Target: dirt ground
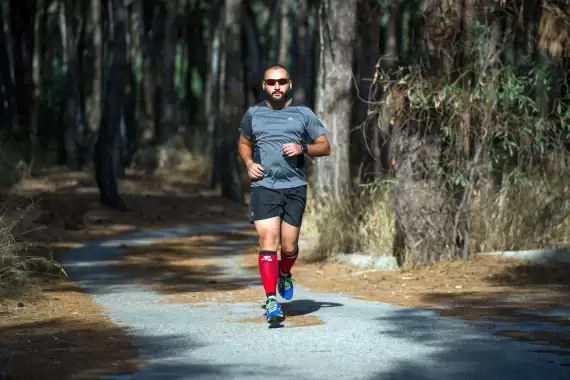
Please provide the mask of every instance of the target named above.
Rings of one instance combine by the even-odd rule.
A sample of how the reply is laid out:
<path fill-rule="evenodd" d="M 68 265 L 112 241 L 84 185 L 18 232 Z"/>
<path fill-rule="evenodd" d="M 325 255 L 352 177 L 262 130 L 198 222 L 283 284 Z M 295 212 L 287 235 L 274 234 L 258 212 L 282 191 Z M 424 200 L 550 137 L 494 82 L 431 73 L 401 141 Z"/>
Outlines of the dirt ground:
<path fill-rule="evenodd" d="M 151 176 L 140 173 L 129 173 L 119 182 L 120 189 L 128 208 L 127 212 L 112 211 L 98 203 L 98 192 L 92 176 L 86 173 L 71 173 L 65 170 L 54 169 L 46 171 L 40 176 L 26 180 L 17 188 L 2 196 L 3 200 L 9 199 L 11 204 L 29 205 L 31 201 L 34 206 L 24 217 L 19 232 L 32 230 L 25 237 L 37 243 L 41 250 L 54 255 L 56 259 L 75 245 L 91 240 L 127 232 L 172 227 L 182 224 L 199 224 L 213 222 L 243 221 L 247 217 L 246 206 L 223 200 L 207 188 L 203 170 L 198 167 L 187 167 L 178 172 Z M 103 374 L 131 373 L 136 365 L 136 350 L 122 327 L 112 323 L 82 290 L 63 276 L 33 278 L 23 289 L 0 287 L 0 379 L 5 372 L 17 380 L 26 379 L 35 380 L 94 379 Z"/>
<path fill-rule="evenodd" d="M 469 321 L 543 321 L 567 327 L 569 318 L 532 316 L 529 311 L 567 307 L 570 303 L 570 266 L 535 266 L 518 260 L 484 257 L 477 257 L 469 262 L 443 263 L 435 267 L 409 271 L 387 272 L 362 271 L 339 263 L 309 264 L 299 260 L 293 269 L 296 282 L 314 290 L 348 293 L 360 298 L 418 307 L 453 306 L 448 309 L 433 309 L 442 315 L 456 316 Z M 125 212 L 113 211 L 99 205 L 96 186 L 88 174 L 54 169 L 32 180 L 26 180 L 9 198 L 27 203 L 31 197 L 37 204 L 24 221 L 35 228 L 29 237 L 58 256 L 73 246 L 87 241 L 130 231 L 172 227 L 182 224 L 199 224 L 213 222 L 246 221 L 247 207 L 219 198 L 205 186 L 206 180 L 200 168 L 190 167 L 179 172 L 153 176 L 133 172 L 120 181 L 120 190 L 129 209 Z M 64 278 L 39 278 L 22 292 L 14 292 L 9 288 L 0 288 L 0 374 L 7 372 L 16 379 L 89 379 L 101 374 L 130 373 L 136 364 L 136 350 L 122 327 L 111 322 L 84 292 Z M 141 282 L 168 295 L 165 302 L 184 303 L 196 308 L 204 301 L 232 302 L 251 301 L 260 303 L 260 318 L 235 320 L 236 324 L 262 321 L 263 290 L 248 287 L 217 275 L 220 264 L 214 251 L 207 248 L 214 241 L 251 237 L 253 232 L 240 230 L 220 235 L 205 235 L 165 240 L 144 247 L 127 247 L 124 261 L 108 264 L 122 267 Z M 570 336 L 563 332 L 506 330 L 497 333 L 503 336 L 528 342 L 565 354 L 570 346 Z M 312 315 L 296 315 L 284 308 L 292 328 L 322 324 L 320 319 Z M 257 247 L 252 247 L 242 254 L 244 267 L 257 268 Z M 156 275 L 164 276 L 162 280 L 149 280 Z"/>
<path fill-rule="evenodd" d="M 43 294 L 25 294 L 7 301 L 0 313 L 0 332 L 2 352 L 0 365 L 3 371 L 16 379 L 94 379 L 101 375 L 113 373 L 131 373 L 137 363 L 133 345 L 120 326 L 113 324 L 91 300 L 74 285 L 62 282 L 43 286 Z"/>

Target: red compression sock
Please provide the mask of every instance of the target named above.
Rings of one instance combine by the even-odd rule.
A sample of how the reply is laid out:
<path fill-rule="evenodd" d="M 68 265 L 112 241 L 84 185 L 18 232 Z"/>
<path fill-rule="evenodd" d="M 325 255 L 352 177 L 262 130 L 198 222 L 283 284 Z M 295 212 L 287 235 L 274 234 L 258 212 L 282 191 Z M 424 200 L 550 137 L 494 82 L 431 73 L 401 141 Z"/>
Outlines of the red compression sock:
<path fill-rule="evenodd" d="M 285 273 L 290 273 L 291 270 L 295 262 L 298 255 L 298 245 L 295 250 L 291 253 L 286 253 L 283 251 L 281 251 L 281 271 Z"/>
<path fill-rule="evenodd" d="M 263 250 L 259 252 L 258 262 L 259 270 L 262 282 L 267 296 L 275 296 L 279 273 L 279 267 L 278 262 L 277 255 L 276 251 Z"/>

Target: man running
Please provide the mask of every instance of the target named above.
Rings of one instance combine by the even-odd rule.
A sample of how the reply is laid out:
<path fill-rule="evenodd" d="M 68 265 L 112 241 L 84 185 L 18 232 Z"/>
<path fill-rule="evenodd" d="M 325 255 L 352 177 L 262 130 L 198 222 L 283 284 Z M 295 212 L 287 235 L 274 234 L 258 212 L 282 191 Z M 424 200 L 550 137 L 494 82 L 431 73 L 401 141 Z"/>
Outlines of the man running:
<path fill-rule="evenodd" d="M 249 108 L 244 115 L 240 129 L 239 154 L 246 166 L 251 181 L 251 193 L 249 207 L 249 220 L 254 224 L 259 237 L 260 249 L 258 261 L 259 269 L 266 296 L 267 323 L 277 323 L 284 320 L 284 315 L 280 305 L 276 298 L 276 287 L 282 299 L 289 300 L 293 297 L 293 285 L 291 270 L 298 254 L 298 239 L 306 204 L 307 182 L 305 168 L 305 155 L 314 157 L 330 155 L 330 147 L 326 135 L 326 129 L 310 108 L 302 105 L 295 105 L 288 95 L 293 87 L 286 68 L 280 65 L 272 65 L 266 69 L 261 86 L 267 95 L 267 100 Z M 281 243 L 281 261 L 277 257 L 277 250 Z"/>

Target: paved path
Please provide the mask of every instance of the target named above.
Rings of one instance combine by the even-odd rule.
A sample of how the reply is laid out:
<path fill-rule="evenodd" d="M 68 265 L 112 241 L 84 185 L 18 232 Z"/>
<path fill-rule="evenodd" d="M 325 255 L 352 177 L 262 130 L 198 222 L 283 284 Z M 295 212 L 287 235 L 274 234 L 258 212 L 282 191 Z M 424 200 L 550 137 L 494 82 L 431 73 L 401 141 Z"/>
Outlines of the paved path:
<path fill-rule="evenodd" d="M 112 320 L 128 327 L 142 358 L 149 361 L 135 375 L 108 377 L 115 380 L 126 379 L 178 380 L 189 379 L 299 379 L 420 380 L 475 379 L 479 380 L 570 379 L 570 367 L 564 364 L 564 357 L 536 351 L 538 347 L 505 338 L 494 337 L 489 327 L 469 325 L 458 319 L 441 317 L 434 312 L 400 307 L 384 303 L 356 300 L 344 295 L 314 292 L 298 287 L 290 308 L 301 314 L 311 313 L 321 319 L 325 324 L 305 327 L 270 329 L 266 323 L 235 323 L 238 318 L 257 317 L 263 313 L 259 303 L 209 303 L 202 307 L 191 307 L 185 304 L 160 304 L 166 296 L 134 282 L 118 269 L 97 265 L 99 261 L 121 259 L 121 245 L 143 245 L 161 239 L 200 233 L 222 233 L 232 229 L 251 228 L 248 223 L 225 225 L 212 225 L 164 230 L 148 233 L 135 233 L 104 241 L 93 242 L 74 248 L 65 258 L 64 264 L 69 268 L 71 278 L 85 288 L 99 305 L 106 307 Z M 259 287 L 258 274 L 239 268 L 239 250 L 252 242 L 247 241 L 226 241 L 215 249 L 221 253 L 226 275 L 231 276 L 243 286 Z M 497 329 L 505 327 L 495 323 Z"/>

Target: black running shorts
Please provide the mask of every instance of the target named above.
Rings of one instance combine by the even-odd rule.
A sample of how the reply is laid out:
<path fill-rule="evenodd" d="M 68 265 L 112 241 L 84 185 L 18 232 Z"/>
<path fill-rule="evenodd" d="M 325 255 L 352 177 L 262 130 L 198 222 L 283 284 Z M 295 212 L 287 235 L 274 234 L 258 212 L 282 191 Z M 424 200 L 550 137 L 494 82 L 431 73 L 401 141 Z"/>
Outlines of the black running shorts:
<path fill-rule="evenodd" d="M 279 216 L 285 222 L 300 229 L 306 205 L 306 197 L 307 187 L 303 186 L 285 189 L 272 189 L 259 186 L 251 188 L 251 192 L 249 206 L 249 215 L 250 223 L 261 220 Z"/>

